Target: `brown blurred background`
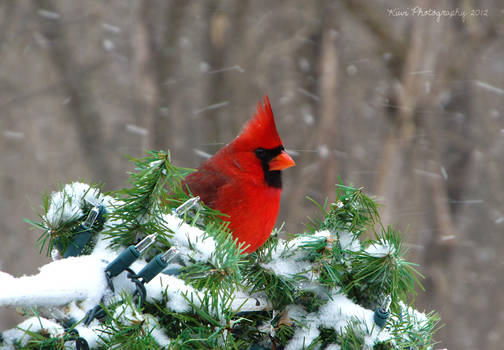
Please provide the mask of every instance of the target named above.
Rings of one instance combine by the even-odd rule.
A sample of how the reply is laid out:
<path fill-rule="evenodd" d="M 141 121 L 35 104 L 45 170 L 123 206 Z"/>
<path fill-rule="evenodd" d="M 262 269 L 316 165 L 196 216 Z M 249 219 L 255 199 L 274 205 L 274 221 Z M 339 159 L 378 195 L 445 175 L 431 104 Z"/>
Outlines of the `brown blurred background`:
<path fill-rule="evenodd" d="M 436 335 L 442 346 L 452 349 L 497 349 L 504 340 L 504 262 L 502 255 L 504 244 L 504 6 L 503 0 L 420 1 L 368 0 L 273 1 L 229 0 L 219 1 L 22 1 L 2 0 L 0 8 L 0 269 L 15 275 L 36 273 L 37 267 L 47 262 L 34 246 L 38 235 L 21 219 L 36 218 L 42 194 L 72 180 L 103 181 L 109 191 L 124 185 L 130 165 L 124 155 L 139 156 L 147 149 L 170 149 L 176 164 L 193 167 L 234 137 L 264 94 L 269 94 L 283 140 L 298 164 L 286 171 L 279 223 L 285 221 L 288 232 L 303 231 L 302 221 L 317 210 L 305 198 L 306 194 L 320 201 L 334 195 L 333 184 L 340 181 L 362 187 L 383 201 L 382 219 L 403 229 L 410 248 L 410 259 L 421 264 L 427 291 L 418 297 L 419 309 L 438 310 L 446 326 Z M 11 327 L 19 320 L 12 310 L 0 309 L 0 329 Z M 458 12 L 453 16 L 431 13 L 443 9 Z"/>

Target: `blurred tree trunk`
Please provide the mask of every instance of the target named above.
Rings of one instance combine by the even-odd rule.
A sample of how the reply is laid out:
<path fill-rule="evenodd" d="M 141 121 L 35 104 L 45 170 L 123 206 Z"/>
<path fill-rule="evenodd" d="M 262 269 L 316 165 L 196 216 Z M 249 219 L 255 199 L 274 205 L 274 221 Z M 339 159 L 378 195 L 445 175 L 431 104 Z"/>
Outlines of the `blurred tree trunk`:
<path fill-rule="evenodd" d="M 90 72 L 101 67 L 102 62 L 93 62 L 90 66 L 85 67 L 75 59 L 75 55 L 68 45 L 64 27 L 60 21 L 47 21 L 40 15 L 40 25 L 43 35 L 49 42 L 50 61 L 54 65 L 55 69 L 59 71 L 65 92 L 68 96 L 68 105 L 71 110 L 70 115 L 75 125 L 79 142 L 82 149 L 86 149 L 84 156 L 93 174 L 93 181 L 101 181 L 108 184 L 113 182 L 110 168 L 103 152 L 108 147 L 105 143 L 102 128 L 102 118 L 93 96 L 93 92 L 88 87 L 86 80 Z M 38 3 L 32 3 L 36 12 L 41 5 L 44 10 L 56 13 L 56 8 L 51 0 L 42 0 Z"/>

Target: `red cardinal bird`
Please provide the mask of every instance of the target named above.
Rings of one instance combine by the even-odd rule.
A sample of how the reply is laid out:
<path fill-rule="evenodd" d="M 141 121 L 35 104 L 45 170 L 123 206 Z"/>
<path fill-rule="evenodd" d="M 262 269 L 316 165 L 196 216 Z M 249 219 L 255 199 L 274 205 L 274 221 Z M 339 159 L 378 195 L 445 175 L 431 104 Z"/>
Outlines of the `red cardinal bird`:
<path fill-rule="evenodd" d="M 228 215 L 221 218 L 228 222 L 234 238 L 248 246 L 244 252 L 249 253 L 258 249 L 269 237 L 274 226 L 278 214 L 280 198 L 282 189 L 281 170 L 295 165 L 294 161 L 285 151 L 281 140 L 277 132 L 273 114 L 268 97 L 264 96 L 264 108 L 259 102 L 256 114 L 246 125 L 241 133 L 230 143 L 219 150 L 213 157 L 201 164 L 197 171 L 187 176 L 183 183 L 184 188 L 188 187 L 193 195 L 198 195 L 204 203 L 210 207 Z"/>

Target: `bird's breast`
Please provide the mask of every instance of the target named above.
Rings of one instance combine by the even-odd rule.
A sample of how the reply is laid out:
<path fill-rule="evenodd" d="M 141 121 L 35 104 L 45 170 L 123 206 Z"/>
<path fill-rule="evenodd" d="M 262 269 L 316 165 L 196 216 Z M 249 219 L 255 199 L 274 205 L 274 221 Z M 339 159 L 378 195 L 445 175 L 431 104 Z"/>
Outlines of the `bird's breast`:
<path fill-rule="evenodd" d="M 241 184 L 238 188 L 223 190 L 223 192 L 215 204 L 216 209 L 230 216 L 222 219 L 231 222 L 229 226 L 233 233 L 234 238 L 237 238 L 239 242 L 245 242 L 246 245 L 251 245 L 245 252 L 250 252 L 254 251 L 266 241 L 274 227 L 278 215 L 281 193 L 281 189 L 264 186 L 248 186 Z"/>

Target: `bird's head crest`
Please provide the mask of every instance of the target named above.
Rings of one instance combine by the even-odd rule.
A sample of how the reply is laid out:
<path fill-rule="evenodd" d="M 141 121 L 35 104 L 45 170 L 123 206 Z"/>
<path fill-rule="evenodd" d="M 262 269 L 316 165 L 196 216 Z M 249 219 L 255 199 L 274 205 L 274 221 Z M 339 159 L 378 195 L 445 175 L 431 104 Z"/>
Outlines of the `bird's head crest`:
<path fill-rule="evenodd" d="M 254 149 L 260 147 L 267 149 L 277 147 L 283 144 L 278 134 L 273 114 L 268 96 L 264 96 L 264 106 L 259 102 L 257 107 L 257 111 L 253 117 L 245 126 L 240 134 L 231 143 L 235 149 Z"/>

